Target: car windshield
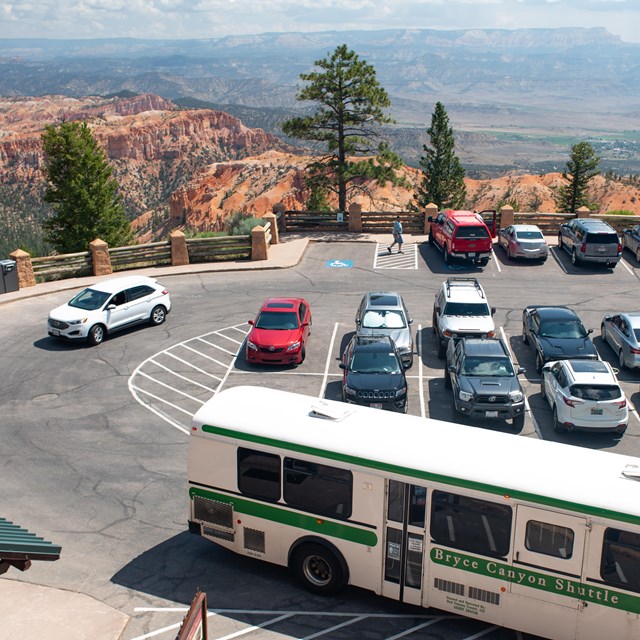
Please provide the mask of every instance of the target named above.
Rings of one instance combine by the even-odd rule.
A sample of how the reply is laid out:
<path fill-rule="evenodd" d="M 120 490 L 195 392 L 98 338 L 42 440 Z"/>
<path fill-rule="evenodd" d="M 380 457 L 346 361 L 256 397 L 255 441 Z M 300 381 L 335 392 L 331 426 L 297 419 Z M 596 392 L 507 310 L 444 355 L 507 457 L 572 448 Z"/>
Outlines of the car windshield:
<path fill-rule="evenodd" d="M 513 365 L 507 357 L 489 358 L 467 357 L 463 359 L 462 368 L 462 374 L 472 376 L 495 377 L 512 377 L 514 374 Z"/>
<path fill-rule="evenodd" d="M 540 336 L 547 338 L 559 338 L 582 339 L 587 337 L 587 333 L 581 322 L 576 320 L 571 320 L 567 321 L 555 321 L 543 323 L 540 328 Z"/>
<path fill-rule="evenodd" d="M 538 240 L 543 239 L 543 234 L 538 231 L 520 231 L 516 233 L 518 240 L 531 240 L 535 239 Z"/>
<path fill-rule="evenodd" d="M 364 315 L 361 326 L 364 328 L 373 329 L 379 328 L 390 329 L 395 329 L 404 328 L 407 326 L 405 320 L 404 315 L 401 311 L 393 310 L 367 310 Z"/>
<path fill-rule="evenodd" d="M 635 336 L 636 340 L 640 342 L 640 328 L 635 328 L 633 329 L 633 333 Z"/>
<path fill-rule="evenodd" d="M 462 226 L 458 227 L 455 235 L 457 239 L 463 238 L 467 239 L 484 238 L 488 238 L 490 237 L 486 227 L 481 226 Z"/>
<path fill-rule="evenodd" d="M 573 397 L 584 400 L 595 401 L 599 401 L 614 400 L 621 397 L 622 393 L 620 387 L 613 385 L 574 385 L 570 387 L 570 392 Z"/>
<path fill-rule="evenodd" d="M 78 294 L 69 301 L 68 305 L 72 307 L 79 308 L 85 310 L 96 310 L 101 308 L 110 297 L 112 294 L 88 288 Z"/>
<path fill-rule="evenodd" d="M 353 355 L 349 367 L 351 371 L 359 373 L 401 373 L 401 368 L 397 356 L 393 351 L 356 351 Z"/>
<path fill-rule="evenodd" d="M 276 312 L 264 311 L 260 313 L 258 318 L 255 323 L 255 327 L 260 329 L 279 330 L 288 330 L 297 329 L 299 326 L 297 312 Z"/>
<path fill-rule="evenodd" d="M 491 312 L 488 305 L 485 303 L 474 303 L 452 302 L 448 302 L 445 306 L 444 315 L 453 316 L 467 316 L 471 317 L 482 316 L 489 316 Z"/>

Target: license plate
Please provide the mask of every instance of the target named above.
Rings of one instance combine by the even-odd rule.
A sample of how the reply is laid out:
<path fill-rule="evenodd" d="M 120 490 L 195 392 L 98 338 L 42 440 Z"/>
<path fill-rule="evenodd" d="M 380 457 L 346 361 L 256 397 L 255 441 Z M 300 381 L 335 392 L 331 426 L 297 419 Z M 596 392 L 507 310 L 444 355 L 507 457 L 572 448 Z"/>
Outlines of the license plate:
<path fill-rule="evenodd" d="M 598 250 L 600 253 L 604 253 L 606 250 L 607 249 L 603 246 L 602 246 L 598 248 Z"/>
<path fill-rule="evenodd" d="M 498 416 L 498 412 L 496 411 L 486 411 L 486 417 L 489 418 L 497 418 Z"/>
<path fill-rule="evenodd" d="M 474 252 L 470 252 L 469 254 L 468 252 L 468 257 L 473 258 L 471 257 L 476 257 L 476 253 Z"/>
<path fill-rule="evenodd" d="M 602 415 L 603 413 L 603 409 L 599 408 L 592 408 L 591 411 L 591 415 Z"/>
<path fill-rule="evenodd" d="M 52 330 L 52 335 L 56 336 L 60 336 L 60 331 L 58 330 Z"/>
<path fill-rule="evenodd" d="M 370 407 L 378 409 L 381 409 L 383 405 L 381 404 L 383 403 L 372 403 L 371 402 Z"/>

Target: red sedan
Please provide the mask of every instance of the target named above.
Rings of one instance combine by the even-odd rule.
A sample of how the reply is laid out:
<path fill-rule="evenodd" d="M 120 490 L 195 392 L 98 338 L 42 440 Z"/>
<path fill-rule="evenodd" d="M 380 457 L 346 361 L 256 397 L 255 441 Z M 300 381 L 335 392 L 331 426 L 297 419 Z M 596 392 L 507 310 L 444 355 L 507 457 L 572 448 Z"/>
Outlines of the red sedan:
<path fill-rule="evenodd" d="M 252 327 L 246 340 L 246 358 L 248 362 L 268 364 L 301 364 L 305 358 L 305 345 L 310 333 L 312 321 L 309 303 L 303 298 L 269 298 L 263 304 L 255 321 L 248 321 Z"/>

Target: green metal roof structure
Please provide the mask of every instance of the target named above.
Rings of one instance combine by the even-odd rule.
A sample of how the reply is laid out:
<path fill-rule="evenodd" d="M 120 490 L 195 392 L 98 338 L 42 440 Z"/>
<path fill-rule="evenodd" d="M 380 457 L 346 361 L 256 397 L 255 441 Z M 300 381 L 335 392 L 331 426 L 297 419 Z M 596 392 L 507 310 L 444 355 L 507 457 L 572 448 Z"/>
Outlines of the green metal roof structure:
<path fill-rule="evenodd" d="M 4 573 L 12 566 L 24 571 L 30 567 L 32 560 L 43 560 L 51 561 L 59 559 L 61 547 L 52 543 L 5 519 L 0 516 L 0 574 Z"/>

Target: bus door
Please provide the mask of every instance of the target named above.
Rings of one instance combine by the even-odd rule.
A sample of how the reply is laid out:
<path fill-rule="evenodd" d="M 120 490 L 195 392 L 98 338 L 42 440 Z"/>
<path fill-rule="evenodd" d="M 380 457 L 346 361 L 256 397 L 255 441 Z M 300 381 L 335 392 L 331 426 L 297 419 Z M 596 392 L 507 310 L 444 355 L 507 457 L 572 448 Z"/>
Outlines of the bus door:
<path fill-rule="evenodd" d="M 546 629 L 555 629 L 558 638 L 575 638 L 578 613 L 584 606 L 578 586 L 581 581 L 587 526 L 587 519 L 532 507 L 519 505 L 516 512 L 515 542 L 513 552 L 513 571 L 510 579 L 512 596 L 516 601 L 512 610 L 519 609 L 520 614 L 537 620 Z"/>
<path fill-rule="evenodd" d="M 424 487 L 392 480 L 387 480 L 387 499 L 385 525 L 385 553 L 382 595 L 410 604 L 421 605 L 423 584 L 423 573 L 425 542 L 425 521 L 427 489 Z"/>

